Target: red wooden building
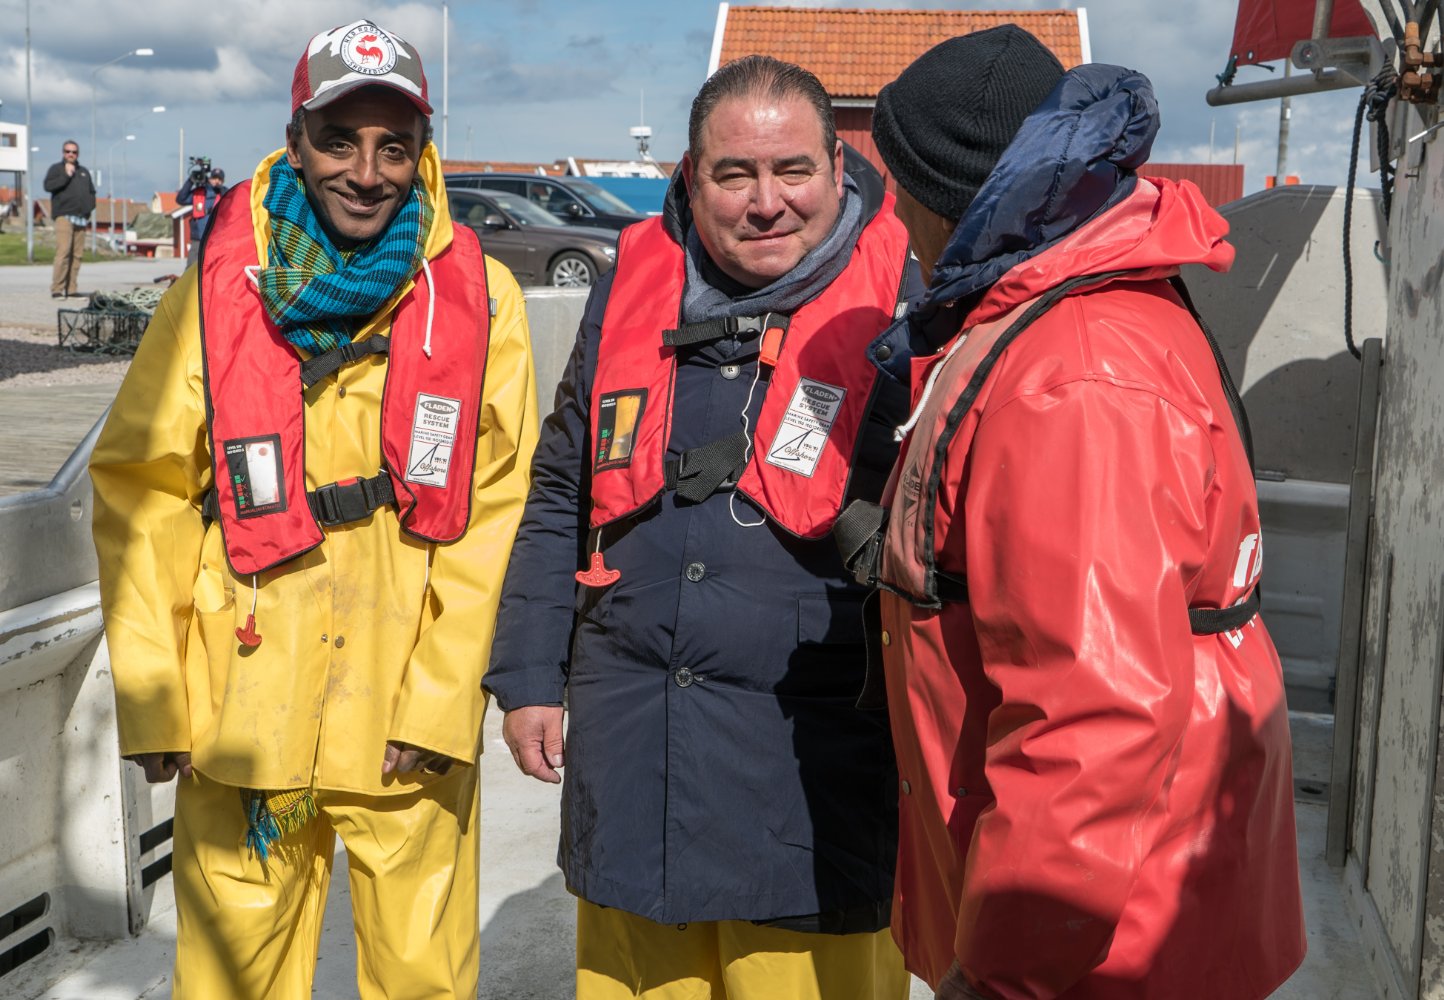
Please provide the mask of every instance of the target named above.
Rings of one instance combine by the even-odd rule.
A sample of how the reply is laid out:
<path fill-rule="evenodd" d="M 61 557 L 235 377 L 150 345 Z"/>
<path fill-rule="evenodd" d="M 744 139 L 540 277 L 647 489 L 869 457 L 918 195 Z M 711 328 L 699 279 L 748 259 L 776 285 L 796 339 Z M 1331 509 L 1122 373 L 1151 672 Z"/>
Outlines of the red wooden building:
<path fill-rule="evenodd" d="M 1085 10 L 984 11 L 938 10 L 851 10 L 765 6 L 736 6 L 720 3 L 708 75 L 724 63 L 749 54 L 764 54 L 803 66 L 816 75 L 832 97 L 839 137 L 862 153 L 886 176 L 886 171 L 871 138 L 872 112 L 879 90 L 923 52 L 948 38 L 1012 22 L 1033 34 L 1053 51 L 1067 70 L 1091 59 Z"/>

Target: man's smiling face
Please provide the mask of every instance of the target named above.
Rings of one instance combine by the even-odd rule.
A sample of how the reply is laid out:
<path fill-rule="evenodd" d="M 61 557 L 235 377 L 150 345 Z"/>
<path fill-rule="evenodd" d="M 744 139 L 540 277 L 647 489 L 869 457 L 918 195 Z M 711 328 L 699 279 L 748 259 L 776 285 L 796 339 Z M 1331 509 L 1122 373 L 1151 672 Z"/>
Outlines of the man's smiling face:
<path fill-rule="evenodd" d="M 337 245 L 344 248 L 370 240 L 387 229 L 409 192 L 419 164 L 426 120 L 407 97 L 386 87 L 366 86 L 318 109 L 304 112 L 302 128 L 287 133 L 287 161 L 304 179 L 308 196 L 324 228 Z"/>

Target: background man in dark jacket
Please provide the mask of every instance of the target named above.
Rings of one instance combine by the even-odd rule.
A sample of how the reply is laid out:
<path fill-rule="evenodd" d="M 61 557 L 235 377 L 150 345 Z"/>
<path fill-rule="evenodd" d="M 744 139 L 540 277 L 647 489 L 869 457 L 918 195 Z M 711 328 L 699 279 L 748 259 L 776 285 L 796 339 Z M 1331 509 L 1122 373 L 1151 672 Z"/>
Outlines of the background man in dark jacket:
<path fill-rule="evenodd" d="M 176 195 L 179 205 L 192 205 L 192 212 L 189 218 L 188 266 L 195 261 L 200 242 L 207 228 L 216 204 L 227 189 L 224 182 L 225 174 L 220 167 L 210 169 L 203 183 L 197 183 L 194 176 L 188 176 Z"/>
<path fill-rule="evenodd" d="M 775 60 L 752 56 L 721 68 L 692 105 L 688 153 L 661 217 L 624 230 L 617 268 L 594 289 L 533 465 L 533 485 L 508 572 L 486 686 L 507 713 L 504 735 L 521 770 L 543 781 L 559 782 L 565 757 L 560 865 L 578 902 L 578 1000 L 627 997 L 902 998 L 909 987 L 887 929 L 896 841 L 896 778 L 884 713 L 857 707 L 864 680 L 863 591 L 848 577 L 828 529 L 847 498 L 878 495 L 895 451 L 891 429 L 903 417 L 905 390 L 866 361 L 866 345 L 893 320 L 907 268 L 906 240 L 875 170 L 845 168 L 828 98 L 813 74 Z M 563 751 L 563 692 L 572 716 Z"/>
<path fill-rule="evenodd" d="M 51 292 L 52 298 L 61 298 L 78 293 L 78 275 L 82 259 L 85 230 L 96 203 L 96 190 L 89 170 L 78 162 L 79 146 L 73 139 L 63 142 L 62 161 L 51 165 L 44 180 L 44 189 L 51 194 L 51 211 L 56 239 L 56 245 Z"/>

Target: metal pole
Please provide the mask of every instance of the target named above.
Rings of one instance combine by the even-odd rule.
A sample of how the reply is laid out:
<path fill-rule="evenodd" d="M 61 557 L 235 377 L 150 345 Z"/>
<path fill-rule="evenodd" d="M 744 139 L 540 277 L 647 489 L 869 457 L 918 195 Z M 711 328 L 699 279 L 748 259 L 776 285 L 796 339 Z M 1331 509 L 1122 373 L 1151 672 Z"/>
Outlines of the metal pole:
<path fill-rule="evenodd" d="M 98 156 L 98 149 L 96 145 L 97 123 L 97 75 L 99 71 L 99 66 L 91 72 L 91 106 L 92 115 L 90 145 L 89 150 Z M 96 250 L 96 213 L 91 213 L 89 238 L 90 249 L 93 254 Z"/>
<path fill-rule="evenodd" d="M 1280 112 L 1275 181 L 1275 186 L 1283 186 L 1285 182 L 1288 156 L 1288 148 L 1291 112 L 1291 97 L 1285 96 L 1280 99 Z M 1285 80 L 1291 75 L 1291 61 L 1285 61 L 1284 68 Z"/>
<path fill-rule="evenodd" d="M 441 156 L 444 161 L 448 157 L 449 77 L 449 11 L 447 1 L 443 0 L 442 6 L 443 18 L 443 38 L 442 117 L 442 133 Z"/>
<path fill-rule="evenodd" d="M 1334 4 L 1334 0 L 1316 0 L 1312 38 L 1321 39 L 1328 37 L 1331 26 Z"/>
<path fill-rule="evenodd" d="M 1233 156 L 1233 164 L 1236 165 L 1239 163 L 1240 139 L 1240 134 L 1241 126 L 1236 123 L 1235 130 L 1235 136 Z"/>
<path fill-rule="evenodd" d="M 25 17 L 25 67 L 26 89 L 26 169 L 24 202 L 26 211 L 26 257 L 28 263 L 34 264 L 34 230 L 33 168 L 32 103 L 31 32 L 31 7 L 30 0 L 26 0 Z"/>

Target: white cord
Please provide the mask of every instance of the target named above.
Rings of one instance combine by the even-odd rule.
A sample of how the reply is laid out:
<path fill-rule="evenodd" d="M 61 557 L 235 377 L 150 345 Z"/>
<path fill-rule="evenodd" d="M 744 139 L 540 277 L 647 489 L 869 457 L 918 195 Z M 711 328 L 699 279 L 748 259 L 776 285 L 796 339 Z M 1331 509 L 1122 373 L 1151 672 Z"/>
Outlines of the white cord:
<path fill-rule="evenodd" d="M 748 395 L 741 414 L 743 430 L 746 441 L 742 466 L 744 470 L 752 458 L 752 442 L 749 411 L 763 366 L 760 353 Z M 732 519 L 739 527 L 748 528 L 758 527 L 766 523 L 765 516 L 757 522 L 744 522 L 738 517 L 734 505 L 737 491 L 735 487 L 729 494 L 729 513 Z"/>
<path fill-rule="evenodd" d="M 423 602 L 429 589 L 429 582 L 434 545 L 428 544 L 426 548 L 426 559 L 425 576 L 423 586 Z"/>
<path fill-rule="evenodd" d="M 961 347 L 967 339 L 967 334 L 960 336 L 949 349 L 944 358 L 933 366 L 920 399 L 906 423 L 895 429 L 894 442 L 901 442 L 916 425 L 929 401 L 937 380 L 948 361 Z"/>
<path fill-rule="evenodd" d="M 253 620 L 257 606 L 258 586 L 258 576 L 253 574 L 252 583 L 253 594 L 252 597 L 252 603 L 250 613 Z"/>
<path fill-rule="evenodd" d="M 421 260 L 422 269 L 425 273 L 428 286 L 426 330 L 423 351 L 428 359 L 432 356 L 431 346 L 434 312 L 435 287 L 428 263 L 424 255 Z"/>
<path fill-rule="evenodd" d="M 259 289 L 259 273 L 263 268 L 261 264 L 245 266 L 243 269 L 247 277 L 256 288 Z"/>

